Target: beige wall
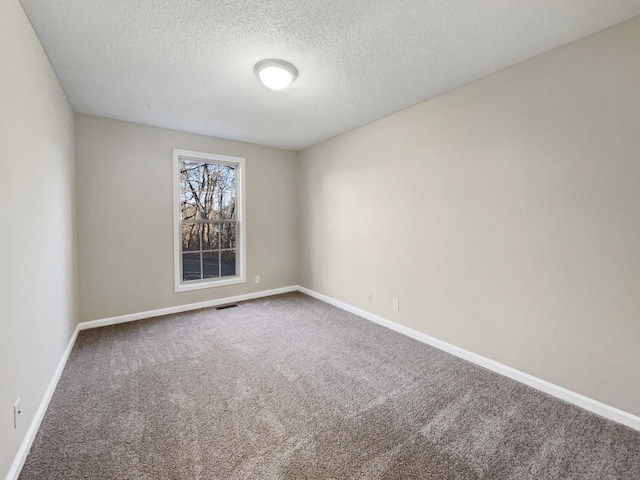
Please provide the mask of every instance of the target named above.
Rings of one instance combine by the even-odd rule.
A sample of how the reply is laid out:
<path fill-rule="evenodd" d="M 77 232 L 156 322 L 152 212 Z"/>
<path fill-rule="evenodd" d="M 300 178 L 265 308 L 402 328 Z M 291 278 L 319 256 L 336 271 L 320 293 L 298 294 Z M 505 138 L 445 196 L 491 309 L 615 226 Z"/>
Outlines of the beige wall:
<path fill-rule="evenodd" d="M 0 5 L 0 220 L 2 227 L 0 238 L 0 478 L 4 478 L 56 368 L 76 323 L 74 258 L 73 189 L 73 113 L 31 26 L 17 0 L 1 0 Z M 20 397 L 22 401 L 23 413 L 18 429 L 13 428 L 13 402 Z"/>
<path fill-rule="evenodd" d="M 297 284 L 298 239 L 297 156 L 295 152 L 196 135 L 86 115 L 76 115 L 76 142 L 78 209 L 78 231 L 80 319 L 86 321 L 215 299 Z M 188 292 L 174 293 L 173 267 L 172 148 L 246 157 L 247 283 Z M 255 275 L 261 275 L 261 284 L 254 284 Z"/>
<path fill-rule="evenodd" d="M 640 412 L 640 17 L 613 28 L 495 74 L 464 87 L 301 152 L 301 285 L 635 414 Z M 392 312 L 392 298 L 400 299 L 400 312 Z M 367 292 L 373 292 L 374 303 L 367 303 Z"/>
<path fill-rule="evenodd" d="M 74 168 L 74 116 L 30 24 L 16 0 L 0 0 L 0 218 L 3 222 L 0 254 L 0 479 L 7 472 L 77 321 L 75 246 L 77 237 L 80 319 L 86 321 L 300 284 L 384 317 L 640 416 L 640 251 L 640 183 L 639 18 L 521 64 L 297 154 L 292 152 L 83 115 L 75 115 L 75 173 Z M 172 147 L 246 157 L 247 161 L 247 284 L 175 294 L 173 288 L 171 165 Z M 14 431 L 11 404 L 21 396 L 24 414 L 19 428 Z M 400 298 L 400 312 L 392 312 L 391 299 Z M 254 275 L 262 275 L 262 284 L 253 284 Z"/>

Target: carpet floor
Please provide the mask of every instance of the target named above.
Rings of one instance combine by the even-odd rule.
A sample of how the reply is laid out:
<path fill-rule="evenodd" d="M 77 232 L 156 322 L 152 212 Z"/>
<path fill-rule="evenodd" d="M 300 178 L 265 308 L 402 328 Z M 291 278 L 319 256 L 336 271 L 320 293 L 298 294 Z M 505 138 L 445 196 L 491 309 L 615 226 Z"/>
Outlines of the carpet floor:
<path fill-rule="evenodd" d="M 302 294 L 294 293 L 245 302 L 227 310 L 206 309 L 85 331 L 80 333 L 19 479 L 557 479 L 640 479 L 640 433 L 599 417 L 523 385 Z"/>

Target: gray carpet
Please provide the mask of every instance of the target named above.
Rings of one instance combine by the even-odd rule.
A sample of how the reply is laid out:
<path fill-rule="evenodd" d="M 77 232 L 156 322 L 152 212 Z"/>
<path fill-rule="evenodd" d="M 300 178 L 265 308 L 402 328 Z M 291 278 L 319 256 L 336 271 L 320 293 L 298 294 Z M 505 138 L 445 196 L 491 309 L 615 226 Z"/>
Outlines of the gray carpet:
<path fill-rule="evenodd" d="M 640 479 L 640 434 L 302 294 L 295 293 L 246 302 L 227 310 L 207 309 L 81 332 L 19 479 L 415 479 Z"/>

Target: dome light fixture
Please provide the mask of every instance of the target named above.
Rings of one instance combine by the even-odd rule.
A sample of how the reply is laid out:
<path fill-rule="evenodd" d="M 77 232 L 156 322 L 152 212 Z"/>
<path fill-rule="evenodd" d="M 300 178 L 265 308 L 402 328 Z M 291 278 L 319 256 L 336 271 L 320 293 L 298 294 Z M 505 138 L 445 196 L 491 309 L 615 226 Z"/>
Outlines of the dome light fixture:
<path fill-rule="evenodd" d="M 266 59 L 257 63 L 254 68 L 255 72 L 263 84 L 268 88 L 277 91 L 284 89 L 296 78 L 298 73 L 295 67 L 286 61 L 275 59 Z"/>

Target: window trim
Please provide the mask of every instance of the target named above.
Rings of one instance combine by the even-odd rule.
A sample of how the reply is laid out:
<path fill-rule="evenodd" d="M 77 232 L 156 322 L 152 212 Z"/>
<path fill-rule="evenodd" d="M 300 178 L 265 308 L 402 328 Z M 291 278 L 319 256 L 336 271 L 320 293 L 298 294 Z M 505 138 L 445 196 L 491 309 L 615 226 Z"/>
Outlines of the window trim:
<path fill-rule="evenodd" d="M 174 268 L 174 293 L 246 283 L 246 231 L 245 220 L 246 216 L 245 201 L 245 158 L 179 149 L 173 149 L 173 232 Z M 202 280 L 182 283 L 182 257 L 180 195 L 181 186 L 180 181 L 180 159 L 187 159 L 195 161 L 232 165 L 236 167 L 236 191 L 237 239 L 236 276 Z"/>

